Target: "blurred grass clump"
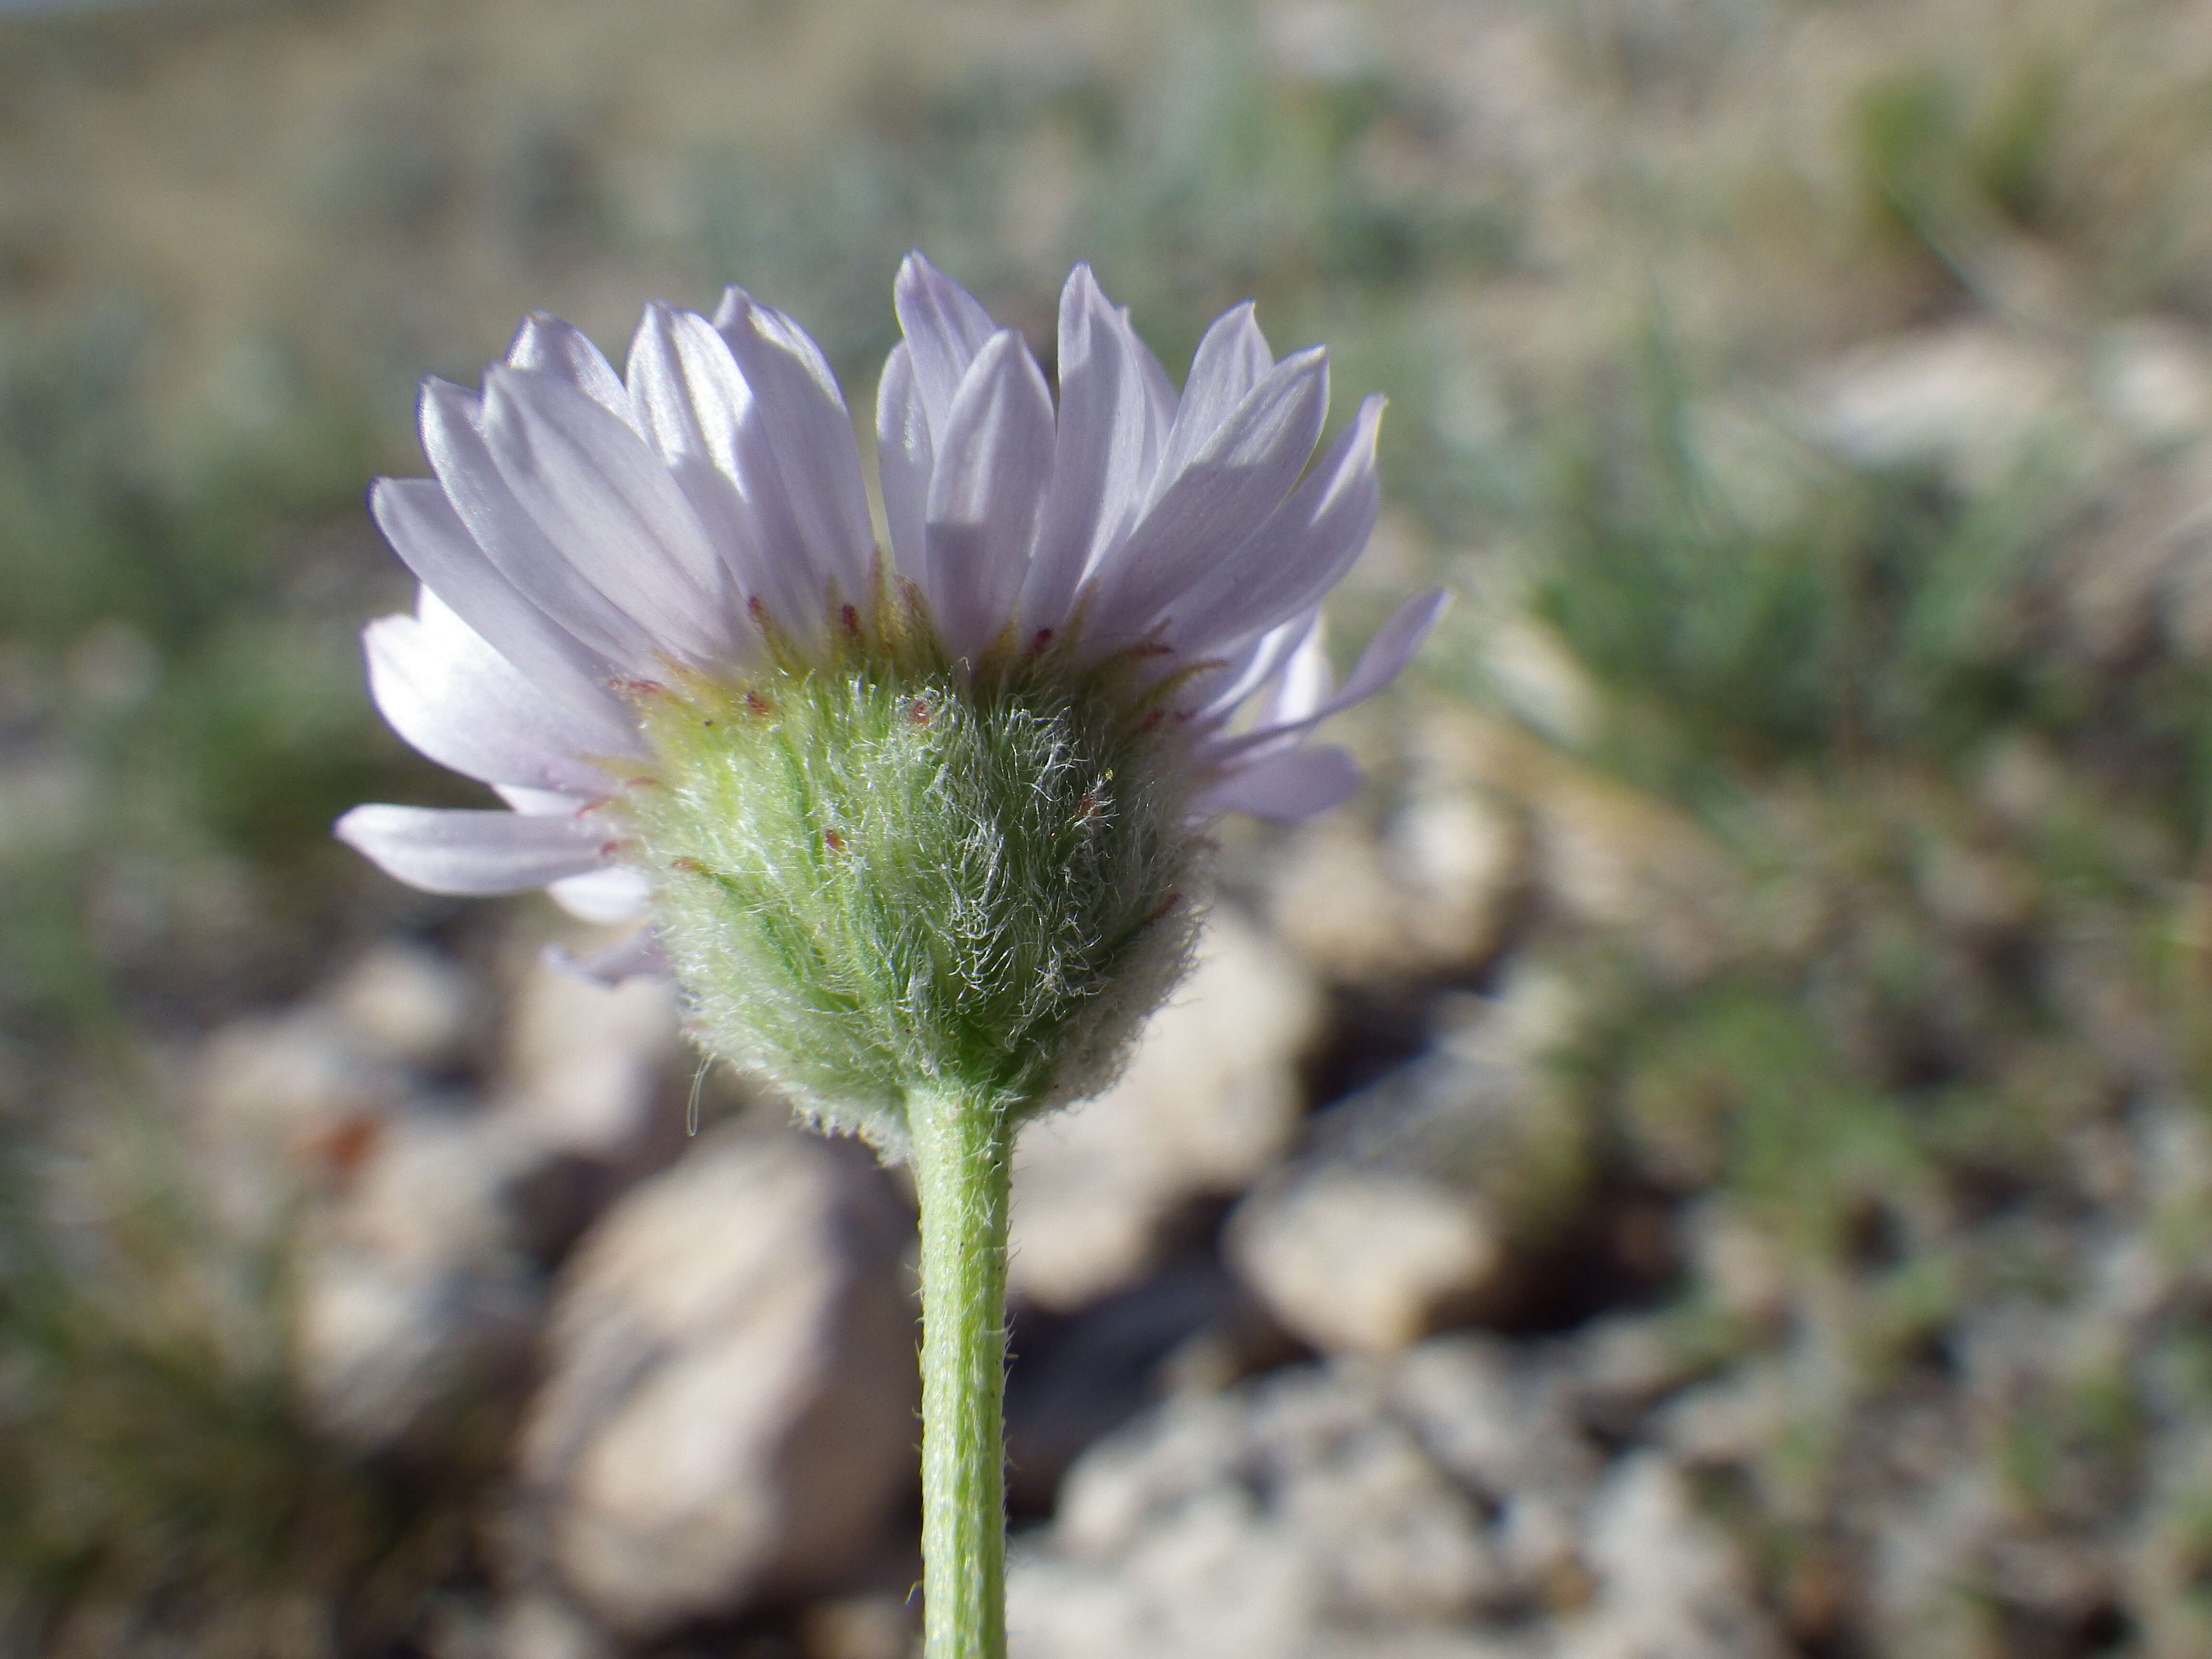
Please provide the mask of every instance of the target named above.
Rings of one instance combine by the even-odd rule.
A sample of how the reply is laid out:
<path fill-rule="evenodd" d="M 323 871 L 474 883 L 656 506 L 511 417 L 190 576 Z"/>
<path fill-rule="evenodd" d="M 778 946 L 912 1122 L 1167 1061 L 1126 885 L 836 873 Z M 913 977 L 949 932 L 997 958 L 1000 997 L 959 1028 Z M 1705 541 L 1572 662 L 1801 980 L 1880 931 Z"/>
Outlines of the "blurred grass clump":
<path fill-rule="evenodd" d="M 374 452 L 359 416 L 316 408 L 258 441 L 183 456 L 154 431 L 143 394 L 141 331 L 119 315 L 97 314 L 69 333 L 20 326 L 0 337 L 0 612 L 8 623 L 0 667 L 13 805 L 0 838 L 0 921 L 9 946 L 0 975 L 0 1011 L 10 1032 L 64 1042 L 111 1034 L 127 1014 L 117 972 L 161 961 L 153 988 L 191 1004 L 190 979 L 203 966 L 252 984 L 254 918 L 189 915 L 196 889 L 283 915 L 283 884 L 307 860 L 332 813 L 390 771 L 390 758 L 366 738 L 353 678 L 331 668 L 351 629 L 327 608 L 333 581 L 363 586 L 302 536 L 352 506 Z M 201 945 L 218 952 L 214 963 L 192 961 Z"/>
<path fill-rule="evenodd" d="M 1424 688 L 1533 739 L 1558 766 L 1495 783 L 1509 806 L 1541 818 L 1543 778 L 1602 777 L 1664 813 L 1686 839 L 1617 849 L 1650 896 L 1602 914 L 1555 896 L 1515 933 L 1513 950 L 1569 963 L 1589 1006 L 1568 1065 L 1621 1173 L 1686 1217 L 1680 1303 L 1713 1361 L 1786 1372 L 1782 1424 L 1710 1494 L 1759 1540 L 1773 1597 L 1820 1652 L 1912 1652 L 1817 1588 L 1869 1539 L 1896 1423 L 1978 1363 L 1976 1309 L 2033 1307 L 2053 1345 L 2089 1328 L 2086 1224 L 2144 1237 L 2173 1279 L 2198 1271 L 2212 1200 L 2129 1146 L 2200 1129 L 2212 970 L 2212 615 L 2191 510 L 2212 496 L 2212 39 L 2188 4 L 1595 0 L 1569 6 L 674 6 L 628 23 L 583 6 L 349 4 L 181 7 L 0 27 L 0 1101 L 21 1155 L 0 1257 L 0 1571 L 21 1650 L 87 1651 L 164 1621 L 179 1595 L 266 1614 L 179 1652 L 380 1652 L 424 1583 L 454 1567 L 467 1500 L 324 1448 L 287 1392 L 281 1273 L 247 1298 L 276 1335 L 243 1349 L 164 1285 L 190 1224 L 137 1200 L 87 1230 L 57 1224 L 25 1180 L 146 1116 L 114 1108 L 194 1026 L 297 988 L 336 945 L 389 927 L 458 930 L 453 908 L 391 891 L 328 846 L 328 819 L 358 799 L 463 799 L 380 732 L 361 693 L 353 629 L 405 591 L 358 508 L 370 472 L 412 470 L 407 389 L 425 367 L 470 379 L 526 307 L 561 310 L 616 347 L 643 294 L 698 303 L 737 280 L 816 331 L 861 406 L 892 332 L 889 274 L 920 243 L 1047 348 L 1058 280 L 1084 258 L 1173 365 L 1223 305 L 1254 295 L 1278 349 L 1328 338 L 1343 391 L 1389 391 L 1389 589 L 1433 566 L 1468 593 Z M 2160 1436 L 2212 1404 L 2198 1328 L 2171 1310 L 1960 1431 L 2019 1505 L 2063 1537 L 2124 1534 L 2144 1560 L 2124 1623 L 2188 1650 L 2212 1486 L 2160 1472 Z M 1929 1655 L 2018 1635 L 2002 1597 L 1957 1603 Z M 1699 1251 L 1748 1231 L 1773 1264 L 1756 1294 Z"/>
<path fill-rule="evenodd" d="M 52 1194 L 22 1192 L 20 1168 L 0 1200 L 0 1416 L 10 1431 L 0 1441 L 0 1641 L 7 1652 L 88 1656 L 121 1652 L 313 1656 L 386 1650 L 420 1621 L 423 1596 L 468 1560 L 464 1504 L 490 1465 L 462 1457 L 442 1468 L 368 1463 L 331 1444 L 302 1412 L 292 1376 L 283 1261 L 274 1252 L 242 1252 L 210 1237 L 204 1218 L 182 1211 L 174 1183 L 141 1169 L 118 1184 L 111 1167 L 98 1221 L 57 1216 Z M 54 1182 L 82 1202 L 98 1192 L 76 1170 Z"/>

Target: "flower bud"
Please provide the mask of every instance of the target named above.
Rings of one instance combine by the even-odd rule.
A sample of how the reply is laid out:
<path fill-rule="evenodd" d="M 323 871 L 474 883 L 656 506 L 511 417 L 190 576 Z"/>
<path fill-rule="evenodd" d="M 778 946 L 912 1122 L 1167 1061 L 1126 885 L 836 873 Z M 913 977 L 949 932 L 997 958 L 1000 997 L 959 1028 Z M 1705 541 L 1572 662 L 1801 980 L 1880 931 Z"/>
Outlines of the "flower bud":
<path fill-rule="evenodd" d="M 1163 998 L 1187 963 L 1194 922 L 1187 888 L 1199 848 L 1173 720 L 1157 718 L 1155 698 L 1117 695 L 1111 667 L 1068 685 L 1042 672 L 970 678 L 963 667 L 896 663 L 881 651 L 819 667 L 799 662 L 740 682 L 690 676 L 634 694 L 657 767 L 625 797 L 641 859 L 654 878 L 663 941 L 692 1000 L 697 1041 L 716 1054 L 775 1082 L 819 1123 L 859 1133 L 893 1156 L 906 1144 L 905 1102 L 915 1090 L 945 1088 L 1022 1113 L 1094 1092 L 1115 1071 L 1135 1026 Z"/>

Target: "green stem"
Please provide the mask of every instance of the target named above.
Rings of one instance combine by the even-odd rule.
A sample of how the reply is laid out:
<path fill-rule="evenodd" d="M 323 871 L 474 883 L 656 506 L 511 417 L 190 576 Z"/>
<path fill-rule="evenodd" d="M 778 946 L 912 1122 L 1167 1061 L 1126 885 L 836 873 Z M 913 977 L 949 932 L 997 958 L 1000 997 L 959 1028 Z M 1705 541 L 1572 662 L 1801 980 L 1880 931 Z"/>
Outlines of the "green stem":
<path fill-rule="evenodd" d="M 1005 1528 L 1003 1402 L 1006 1357 L 1006 1256 L 1012 1129 L 1006 1102 L 945 1091 L 915 1094 L 908 1104 L 921 1214 L 922 1304 L 922 1439 L 925 1659 L 1003 1659 Z"/>

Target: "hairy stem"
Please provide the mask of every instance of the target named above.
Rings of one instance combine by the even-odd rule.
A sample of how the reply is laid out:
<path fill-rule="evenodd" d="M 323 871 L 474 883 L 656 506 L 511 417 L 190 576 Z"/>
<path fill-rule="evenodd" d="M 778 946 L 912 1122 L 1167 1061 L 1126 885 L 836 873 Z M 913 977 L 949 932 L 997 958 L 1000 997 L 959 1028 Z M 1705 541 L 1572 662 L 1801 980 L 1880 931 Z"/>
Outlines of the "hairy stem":
<path fill-rule="evenodd" d="M 1012 1127 L 1006 1102 L 945 1091 L 916 1093 L 908 1105 L 921 1216 L 923 1534 L 926 1659 L 1003 1659 L 1005 1528 L 1003 1406 L 1006 1355 L 1006 1255 Z"/>

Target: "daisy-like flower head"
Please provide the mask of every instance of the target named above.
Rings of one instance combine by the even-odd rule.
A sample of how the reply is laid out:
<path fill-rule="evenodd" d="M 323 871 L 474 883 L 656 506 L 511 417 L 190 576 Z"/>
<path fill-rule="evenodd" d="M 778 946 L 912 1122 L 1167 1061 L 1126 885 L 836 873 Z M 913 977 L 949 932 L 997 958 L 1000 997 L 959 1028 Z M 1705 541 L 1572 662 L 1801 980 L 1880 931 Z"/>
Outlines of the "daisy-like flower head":
<path fill-rule="evenodd" d="M 1414 599 L 1382 628 L 1341 689 L 1332 688 L 1318 606 L 1363 549 L 1377 511 L 1376 397 L 1316 462 L 1328 391 L 1322 349 L 1275 359 L 1246 304 L 1208 329 L 1180 393 L 1084 265 L 1069 276 L 1059 310 L 1058 404 L 1022 337 L 916 254 L 895 290 L 903 337 L 883 370 L 877 429 L 888 559 L 878 550 L 850 416 L 822 352 L 790 319 L 731 289 L 714 317 L 649 306 L 621 376 L 577 330 L 534 315 L 477 392 L 433 380 L 420 407 L 433 480 L 380 480 L 371 497 L 378 524 L 422 586 L 416 613 L 374 622 L 366 634 L 373 696 L 394 729 L 426 756 L 494 787 L 507 810 L 356 807 L 337 832 L 397 878 L 434 892 L 491 895 L 541 887 L 586 920 L 642 921 L 632 940 L 586 965 L 605 977 L 675 968 L 708 1048 L 772 1075 L 814 1112 L 896 1148 L 906 1091 L 944 1077 L 1034 1106 L 1097 1085 L 1188 954 L 1192 866 L 1218 813 L 1297 818 L 1340 802 L 1359 781 L 1348 754 L 1308 740 L 1323 719 L 1383 686 L 1410 658 L 1443 606 L 1441 592 Z"/>

